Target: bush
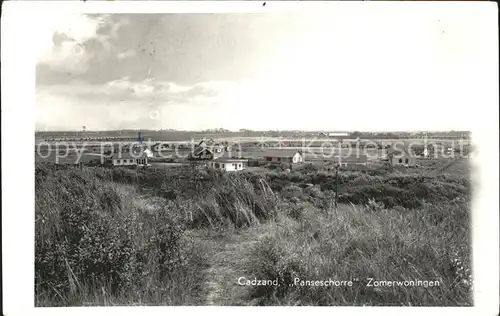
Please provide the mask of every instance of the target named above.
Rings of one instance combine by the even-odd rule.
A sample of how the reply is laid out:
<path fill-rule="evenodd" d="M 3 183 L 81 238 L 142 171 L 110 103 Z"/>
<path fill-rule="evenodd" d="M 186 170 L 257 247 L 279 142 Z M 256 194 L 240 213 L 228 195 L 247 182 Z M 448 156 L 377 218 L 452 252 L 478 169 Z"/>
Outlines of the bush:
<path fill-rule="evenodd" d="M 291 184 L 282 189 L 281 195 L 284 199 L 288 199 L 289 200 L 293 198 L 297 200 L 303 200 L 307 197 L 304 194 L 304 193 L 300 187 L 294 184 Z"/>
<path fill-rule="evenodd" d="M 290 163 L 280 162 L 278 163 L 269 163 L 267 166 L 268 169 L 271 170 L 276 170 L 285 171 L 285 170 L 290 168 Z"/>
<path fill-rule="evenodd" d="M 302 172 L 307 173 L 314 173 L 319 171 L 321 169 L 318 166 L 311 163 L 306 163 L 302 169 L 301 170 Z"/>

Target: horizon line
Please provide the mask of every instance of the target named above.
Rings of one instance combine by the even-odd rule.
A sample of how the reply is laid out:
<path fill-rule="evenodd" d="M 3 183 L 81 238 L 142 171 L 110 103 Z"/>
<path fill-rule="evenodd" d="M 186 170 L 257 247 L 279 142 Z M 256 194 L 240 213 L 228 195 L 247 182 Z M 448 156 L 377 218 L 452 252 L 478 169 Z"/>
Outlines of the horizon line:
<path fill-rule="evenodd" d="M 445 130 L 364 130 L 337 131 L 331 130 L 311 130 L 289 129 L 281 129 L 277 130 L 269 129 L 270 130 L 254 129 L 232 130 L 221 128 L 219 129 L 225 132 L 233 133 L 252 132 L 304 132 L 309 133 L 313 132 L 322 133 L 471 133 L 471 130 L 455 130 L 451 129 Z M 178 129 L 159 129 L 127 128 L 125 129 L 79 130 L 66 130 L 62 129 L 60 130 L 35 130 L 35 133 L 65 132 L 77 133 L 98 132 L 109 132 L 132 131 L 138 132 L 142 131 L 163 132 L 216 132 L 217 128 L 209 129 L 186 130 Z"/>

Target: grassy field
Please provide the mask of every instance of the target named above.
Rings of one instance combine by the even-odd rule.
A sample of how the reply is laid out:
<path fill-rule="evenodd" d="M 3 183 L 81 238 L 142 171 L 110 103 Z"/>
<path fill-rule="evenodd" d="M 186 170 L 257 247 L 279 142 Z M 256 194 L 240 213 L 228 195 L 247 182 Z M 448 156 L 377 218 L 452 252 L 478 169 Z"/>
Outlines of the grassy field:
<path fill-rule="evenodd" d="M 306 164 L 290 172 L 263 168 L 230 174 L 185 168 L 133 170 L 114 168 L 76 168 L 40 163 L 36 165 L 35 228 L 35 306 L 138 305 L 341 305 L 472 306 L 472 285 L 470 265 L 470 182 L 465 159 L 438 173 L 446 163 L 419 169 L 403 170 L 376 168 L 360 171 L 345 171 L 340 175 L 339 208 L 334 207 L 335 175 L 322 164 Z M 391 281 L 438 281 L 438 286 L 401 286 L 369 287 L 369 279 Z M 301 286 L 296 280 L 329 280 L 352 281 L 351 286 Z M 240 277 L 248 279 L 278 280 L 278 286 L 245 286 L 237 284 Z"/>

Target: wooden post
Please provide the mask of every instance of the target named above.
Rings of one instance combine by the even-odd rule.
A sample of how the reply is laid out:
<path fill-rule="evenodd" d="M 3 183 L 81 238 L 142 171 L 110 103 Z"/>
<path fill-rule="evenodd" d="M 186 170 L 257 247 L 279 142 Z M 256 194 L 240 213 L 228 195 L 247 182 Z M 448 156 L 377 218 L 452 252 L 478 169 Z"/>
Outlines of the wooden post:
<path fill-rule="evenodd" d="M 339 185 L 339 176 L 342 160 L 342 146 L 343 142 L 341 138 L 340 140 L 340 144 L 339 153 L 338 165 L 336 169 L 336 187 L 335 204 L 335 208 L 339 207 L 338 206 Z"/>
<path fill-rule="evenodd" d="M 138 171 L 139 167 L 140 166 L 136 165 L 136 186 L 138 186 Z"/>
<path fill-rule="evenodd" d="M 340 163 L 336 168 L 336 187 L 335 204 L 335 208 L 337 208 L 338 204 L 339 187 L 339 177 Z"/>

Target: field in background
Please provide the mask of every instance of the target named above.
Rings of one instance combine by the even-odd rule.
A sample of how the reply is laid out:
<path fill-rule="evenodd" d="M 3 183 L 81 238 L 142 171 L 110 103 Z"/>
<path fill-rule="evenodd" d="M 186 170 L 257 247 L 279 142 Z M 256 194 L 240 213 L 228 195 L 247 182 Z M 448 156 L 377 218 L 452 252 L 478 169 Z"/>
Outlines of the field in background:
<path fill-rule="evenodd" d="M 328 137 L 329 132 L 325 132 L 323 136 L 320 131 L 253 131 L 249 130 L 239 131 L 230 131 L 222 129 L 207 131 L 190 131 L 168 130 L 141 130 L 142 135 L 145 139 L 150 138 L 154 140 L 189 140 L 193 138 L 235 138 L 258 139 L 264 137 L 273 137 L 292 138 L 318 136 Z M 439 139 L 464 139 L 470 137 L 470 133 L 465 131 L 437 132 L 426 132 L 424 131 L 416 133 L 408 132 L 355 132 L 338 133 L 334 133 L 334 135 L 346 134 L 353 137 L 381 139 L 422 138 L 426 136 L 430 138 Z M 104 138 L 108 137 L 123 138 L 136 138 L 139 130 L 116 130 L 114 131 L 76 131 L 72 132 L 68 131 L 40 131 L 35 133 L 36 137 L 41 139 L 70 137 L 75 138 Z"/>

